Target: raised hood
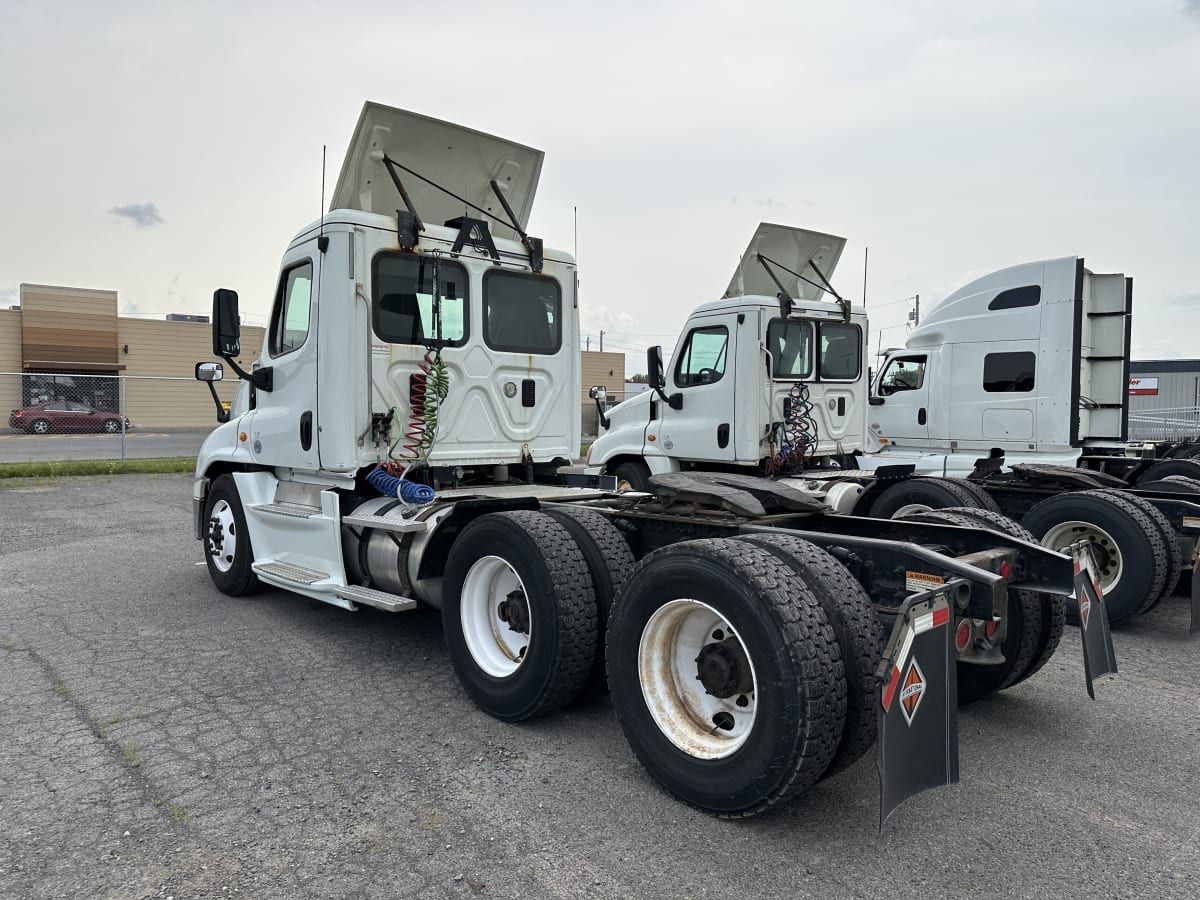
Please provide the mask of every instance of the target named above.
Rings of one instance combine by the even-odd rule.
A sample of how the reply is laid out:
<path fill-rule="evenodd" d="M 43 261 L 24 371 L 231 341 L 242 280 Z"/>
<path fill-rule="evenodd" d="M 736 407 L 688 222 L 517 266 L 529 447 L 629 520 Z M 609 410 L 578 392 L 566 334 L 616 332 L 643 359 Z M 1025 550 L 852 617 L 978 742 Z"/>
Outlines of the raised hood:
<path fill-rule="evenodd" d="M 491 232 L 499 237 L 516 238 L 512 229 L 500 223 L 509 220 L 489 184 L 493 179 L 501 186 L 521 228 L 526 229 L 545 153 L 505 139 L 407 111 L 367 101 L 363 107 L 333 193 L 330 209 L 354 209 L 391 215 L 404 205 L 383 162 L 384 155 L 500 218 L 488 221 Z M 476 217 L 480 214 L 423 181 L 402 171 L 397 172 L 423 222 L 438 225 L 465 214 Z"/>
<path fill-rule="evenodd" d="M 818 284 L 822 283 L 820 278 L 808 263 L 814 262 L 832 283 L 833 273 L 845 245 L 845 238 L 807 230 L 762 222 L 758 227 L 741 259 L 725 294 L 730 297 L 748 294 L 771 296 L 778 294 L 778 288 L 756 257 L 760 254 Z M 794 300 L 819 301 L 825 292 L 776 267 L 772 270 Z"/>

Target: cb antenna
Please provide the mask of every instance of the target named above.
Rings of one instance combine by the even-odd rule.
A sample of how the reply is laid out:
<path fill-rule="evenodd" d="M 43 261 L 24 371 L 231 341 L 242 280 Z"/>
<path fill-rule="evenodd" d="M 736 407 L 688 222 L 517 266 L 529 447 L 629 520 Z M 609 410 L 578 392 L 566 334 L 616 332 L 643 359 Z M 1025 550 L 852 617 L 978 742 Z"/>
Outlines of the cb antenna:
<path fill-rule="evenodd" d="M 323 254 L 327 251 L 329 240 L 324 234 L 323 229 L 325 210 L 325 188 L 326 166 L 326 149 L 327 145 L 322 144 L 321 195 L 320 222 L 319 226 L 318 247 L 319 251 Z"/>

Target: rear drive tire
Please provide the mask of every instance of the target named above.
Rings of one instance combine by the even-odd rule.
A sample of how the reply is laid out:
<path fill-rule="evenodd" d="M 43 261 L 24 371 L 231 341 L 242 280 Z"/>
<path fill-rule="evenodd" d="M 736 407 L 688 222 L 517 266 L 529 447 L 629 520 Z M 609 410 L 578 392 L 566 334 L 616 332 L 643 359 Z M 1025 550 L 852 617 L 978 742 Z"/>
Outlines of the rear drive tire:
<path fill-rule="evenodd" d="M 597 606 L 597 645 L 593 664 L 583 691 L 584 695 L 595 696 L 607 691 L 603 640 L 612 603 L 636 565 L 636 561 L 626 539 L 607 516 L 592 509 L 565 507 L 545 507 L 546 514 L 560 523 L 572 536 L 583 555 L 590 575 Z"/>
<path fill-rule="evenodd" d="M 825 777 L 844 770 L 863 756 L 873 745 L 877 736 L 879 703 L 879 683 L 875 671 L 885 651 L 886 634 L 864 588 L 839 561 L 827 552 L 806 540 L 788 535 L 754 534 L 740 540 L 763 547 L 787 564 L 811 590 L 823 608 L 838 641 L 846 675 L 846 722 L 836 753 Z"/>
<path fill-rule="evenodd" d="M 1139 478 L 1134 486 L 1140 487 L 1149 482 L 1160 480 L 1169 476 L 1181 476 L 1193 479 L 1200 479 L 1200 461 L 1190 458 L 1181 459 L 1177 458 L 1159 461 L 1152 464 Z"/>
<path fill-rule="evenodd" d="M 737 539 L 694 540 L 665 547 L 643 558 L 614 604 L 607 634 L 608 673 L 614 708 L 624 733 L 640 763 L 670 794 L 700 809 L 728 818 L 753 816 L 794 798 L 818 781 L 835 756 L 845 722 L 846 682 L 838 641 L 818 600 L 794 571 L 768 551 Z"/>
<path fill-rule="evenodd" d="M 884 490 L 871 506 L 870 516 L 875 518 L 892 519 L 915 513 L 951 507 L 979 507 L 999 512 L 994 501 L 975 485 L 966 486 L 967 482 L 950 479 L 915 477 L 891 486 Z M 987 501 L 980 499 L 981 494 Z"/>
<path fill-rule="evenodd" d="M 1158 523 L 1144 511 L 1143 505 L 1128 502 L 1131 495 L 1109 490 L 1089 490 L 1059 494 L 1042 501 L 1029 510 L 1021 523 L 1045 546 L 1064 552 L 1076 540 L 1089 540 L 1099 552 L 1099 579 L 1110 623 L 1115 624 L 1128 618 L 1146 603 L 1154 601 L 1167 585 L 1170 555 Z M 1067 613 L 1068 621 L 1078 626 L 1078 611 L 1069 603 Z"/>
<path fill-rule="evenodd" d="M 1066 621 L 1068 599 L 1062 595 L 1017 591 L 1038 606 L 1041 614 L 1037 618 L 1038 635 L 1029 666 L 1010 680 L 1001 689 L 1020 683 L 1038 672 L 1053 655 L 1060 643 Z M 962 508 L 954 511 L 960 514 L 976 520 L 985 527 L 1034 544 L 1038 543 L 1032 533 L 1013 520 L 1001 514 L 983 510 Z M 1022 603 L 1022 611 L 1029 609 L 1029 603 Z M 1030 617 L 1029 628 L 1034 626 L 1034 617 Z"/>
<path fill-rule="evenodd" d="M 618 491 L 625 491 L 629 490 L 641 492 L 651 492 L 649 483 L 650 473 L 648 466 L 642 461 L 627 461 L 619 464 L 611 471 L 618 481 Z"/>
<path fill-rule="evenodd" d="M 573 700 L 583 686 L 595 659 L 597 638 L 595 597 L 585 558 L 572 536 L 559 522 L 542 512 L 516 511 L 486 514 L 475 520 L 458 535 L 446 559 L 442 614 L 444 632 L 451 662 L 465 691 L 482 710 L 499 719 L 516 722 L 545 714 Z"/>
<path fill-rule="evenodd" d="M 1034 664 L 1042 636 L 1042 614 L 1040 600 L 1031 592 L 1009 590 L 1008 594 L 1007 631 L 1000 648 L 1004 661 L 997 665 L 981 665 L 963 662 L 957 662 L 958 698 L 959 705 L 967 705 L 998 692 L 1015 683 Z M 970 509 L 944 509 L 905 516 L 910 519 L 974 528 L 981 526 L 1004 532 L 996 521 L 985 521 L 973 514 L 981 511 Z"/>
<path fill-rule="evenodd" d="M 252 594 L 261 589 L 261 583 L 251 568 L 254 558 L 250 537 L 235 480 L 227 473 L 214 481 L 206 499 L 203 543 L 207 568 L 214 585 L 224 594 L 237 597 Z"/>

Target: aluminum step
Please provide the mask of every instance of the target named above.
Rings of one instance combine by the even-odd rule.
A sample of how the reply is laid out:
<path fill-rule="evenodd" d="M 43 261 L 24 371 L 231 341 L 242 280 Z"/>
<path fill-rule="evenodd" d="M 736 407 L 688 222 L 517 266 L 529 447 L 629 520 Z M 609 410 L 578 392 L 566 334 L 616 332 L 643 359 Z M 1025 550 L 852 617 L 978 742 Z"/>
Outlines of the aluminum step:
<path fill-rule="evenodd" d="M 322 510 L 318 507 L 288 502 L 273 502 L 273 503 L 254 505 L 249 508 L 259 512 L 280 515 L 297 518 L 310 518 L 321 515 Z"/>
<path fill-rule="evenodd" d="M 395 532 L 412 532 L 426 530 L 427 524 L 422 521 L 399 519 L 369 514 L 351 514 L 343 515 L 341 521 L 343 525 L 356 526 Z"/>
<path fill-rule="evenodd" d="M 418 603 L 412 599 L 370 588 L 354 585 L 335 588 L 333 592 L 338 597 L 357 603 L 374 607 L 389 612 L 398 612 L 414 609 Z"/>
<path fill-rule="evenodd" d="M 333 576 L 328 573 L 277 560 L 272 560 L 252 564 L 252 570 L 256 573 L 269 575 L 284 580 L 303 585 L 310 585 L 320 581 L 327 580 Z"/>

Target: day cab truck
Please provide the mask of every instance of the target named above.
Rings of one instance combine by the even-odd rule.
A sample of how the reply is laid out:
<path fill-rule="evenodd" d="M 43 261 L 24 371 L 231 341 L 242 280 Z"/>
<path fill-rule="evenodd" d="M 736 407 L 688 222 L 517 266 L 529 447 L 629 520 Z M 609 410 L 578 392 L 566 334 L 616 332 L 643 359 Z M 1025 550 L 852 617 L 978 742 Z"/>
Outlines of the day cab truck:
<path fill-rule="evenodd" d="M 581 418 L 577 270 L 571 255 L 545 246 L 526 230 L 544 154 L 518 143 L 370 102 L 364 106 L 326 215 L 297 233 L 284 254 L 262 353 L 250 372 L 239 372 L 239 297 L 224 289 L 214 295 L 214 351 L 225 363 L 198 362 L 197 377 L 212 384 L 231 366 L 244 380 L 196 460 L 194 524 L 213 584 L 230 597 L 271 586 L 354 611 L 361 605 L 395 613 L 423 606 L 440 610 L 450 662 L 465 691 L 485 712 L 505 721 L 526 720 L 607 688 L 629 744 L 648 772 L 676 797 L 720 816 L 748 816 L 776 807 L 875 748 L 882 784 L 881 815 L 918 790 L 958 780 L 956 702 L 985 696 L 1034 675 L 1058 646 L 1067 596 L 1074 591 L 1089 609 L 1103 609 L 1084 542 L 1061 554 L 994 527 L 993 520 L 888 521 L 834 514 L 828 494 L 717 473 L 656 478 L 652 493 L 617 493 L 611 479 L 559 475 L 579 447 Z M 1085 641 L 1087 681 L 1116 669 L 1104 615 L 1092 613 Z M 856 397 L 866 387 L 844 378 Z"/>
<path fill-rule="evenodd" d="M 1131 281 L 1123 275 L 1093 274 L 1075 257 L 1016 266 L 978 279 L 948 297 L 912 332 L 906 349 L 888 351 L 873 391 L 865 374 L 867 311 L 824 300 L 844 239 L 767 223 L 758 228 L 722 299 L 696 308 L 683 330 L 669 369 L 662 372 L 661 349 L 651 348 L 649 365 L 655 389 L 604 412 L 600 435 L 588 450 L 588 472 L 614 474 L 625 486 L 646 490 L 652 475 L 726 470 L 820 492 L 838 512 L 882 518 L 964 514 L 963 507 L 1022 521 L 1024 535 L 1059 551 L 1085 540 L 1094 550 L 1111 622 L 1145 611 L 1171 593 L 1182 571 L 1192 568 L 1200 520 L 1200 462 L 1166 456 L 1183 451 L 1182 445 L 1128 445 L 1126 437 Z M 795 299 L 780 276 L 801 285 Z M 1200 622 L 1200 601 L 1193 601 L 1193 626 Z"/>

